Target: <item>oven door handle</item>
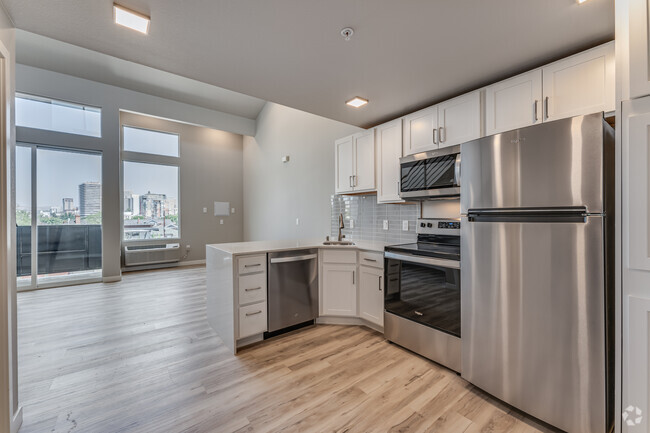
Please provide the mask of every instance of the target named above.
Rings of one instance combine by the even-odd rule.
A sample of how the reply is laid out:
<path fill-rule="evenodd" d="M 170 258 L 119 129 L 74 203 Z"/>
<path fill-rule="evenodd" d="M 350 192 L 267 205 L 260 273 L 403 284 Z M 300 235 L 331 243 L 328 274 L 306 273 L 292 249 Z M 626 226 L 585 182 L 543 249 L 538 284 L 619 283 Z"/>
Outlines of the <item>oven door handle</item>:
<path fill-rule="evenodd" d="M 419 256 L 408 254 L 400 254 L 389 252 L 385 252 L 384 256 L 388 259 L 400 260 L 406 262 L 430 265 L 454 269 L 460 269 L 460 261 L 442 259 Z"/>

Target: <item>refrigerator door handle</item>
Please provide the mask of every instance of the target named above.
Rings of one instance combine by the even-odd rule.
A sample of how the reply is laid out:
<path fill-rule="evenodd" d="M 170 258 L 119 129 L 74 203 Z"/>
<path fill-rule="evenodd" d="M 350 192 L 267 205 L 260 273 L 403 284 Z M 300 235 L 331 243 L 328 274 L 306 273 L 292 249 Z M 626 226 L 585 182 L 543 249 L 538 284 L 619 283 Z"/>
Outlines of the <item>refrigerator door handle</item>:
<path fill-rule="evenodd" d="M 500 212 L 468 212 L 467 217 L 469 222 L 486 222 L 497 223 L 502 222 L 525 223 L 586 223 L 587 219 L 590 215 L 584 211 L 578 211 L 568 212 L 564 211 L 556 212 L 524 212 L 502 211 Z"/>

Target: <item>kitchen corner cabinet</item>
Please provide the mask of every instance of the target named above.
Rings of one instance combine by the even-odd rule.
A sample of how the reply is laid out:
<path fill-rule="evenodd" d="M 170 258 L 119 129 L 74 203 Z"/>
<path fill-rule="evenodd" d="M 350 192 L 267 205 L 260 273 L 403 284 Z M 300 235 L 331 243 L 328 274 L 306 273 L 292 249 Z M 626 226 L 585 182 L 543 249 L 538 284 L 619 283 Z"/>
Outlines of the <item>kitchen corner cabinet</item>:
<path fill-rule="evenodd" d="M 419 111 L 404 117 L 403 146 L 403 152 L 404 156 L 455 145 L 481 137 L 481 90 L 472 92 Z"/>
<path fill-rule="evenodd" d="M 375 190 L 375 134 L 374 130 L 370 130 L 343 138 L 335 141 L 335 157 L 336 175 L 335 192 L 340 193 L 363 192 Z"/>
<path fill-rule="evenodd" d="M 627 16 L 629 20 L 629 55 L 622 58 L 627 58 L 629 64 L 627 68 L 629 72 L 629 90 L 631 99 L 640 97 L 650 95 L 650 30 L 648 18 L 650 11 L 650 5 L 647 0 L 627 0 L 628 6 Z M 619 12 L 617 9 L 617 16 Z"/>
<path fill-rule="evenodd" d="M 384 306 L 383 269 L 361 265 L 359 268 L 359 316 L 363 319 L 380 326 L 383 327 Z"/>
<path fill-rule="evenodd" d="M 322 307 L 321 315 L 342 316 L 357 316 L 356 288 L 357 286 L 356 264 L 340 264 L 324 263 L 322 268 L 323 276 Z"/>
<path fill-rule="evenodd" d="M 375 127 L 375 135 L 377 158 L 377 203 L 397 203 L 404 201 L 400 199 L 400 183 L 401 177 L 399 159 L 402 155 L 402 119 L 398 119 L 379 126 Z"/>

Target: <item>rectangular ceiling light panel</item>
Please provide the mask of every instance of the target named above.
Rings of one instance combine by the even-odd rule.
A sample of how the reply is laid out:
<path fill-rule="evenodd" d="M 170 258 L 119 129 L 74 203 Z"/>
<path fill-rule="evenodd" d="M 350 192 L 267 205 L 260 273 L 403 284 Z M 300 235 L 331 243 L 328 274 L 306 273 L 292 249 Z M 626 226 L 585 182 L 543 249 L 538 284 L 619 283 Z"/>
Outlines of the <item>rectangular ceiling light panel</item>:
<path fill-rule="evenodd" d="M 128 9 L 114 3 L 114 19 L 116 24 L 127 27 L 142 33 L 147 34 L 149 30 L 150 18 L 144 15 Z"/>

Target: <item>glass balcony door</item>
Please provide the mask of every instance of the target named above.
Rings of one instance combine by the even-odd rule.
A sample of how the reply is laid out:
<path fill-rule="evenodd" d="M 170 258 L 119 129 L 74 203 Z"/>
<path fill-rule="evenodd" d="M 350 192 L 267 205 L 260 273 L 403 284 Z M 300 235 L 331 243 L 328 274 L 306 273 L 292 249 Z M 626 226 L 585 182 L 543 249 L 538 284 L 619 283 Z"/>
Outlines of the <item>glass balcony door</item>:
<path fill-rule="evenodd" d="M 22 290 L 80 283 L 100 280 L 102 263 L 101 154 L 89 153 L 36 145 L 18 145 L 16 160 L 16 211 L 18 255 L 17 259 L 18 287 Z"/>

